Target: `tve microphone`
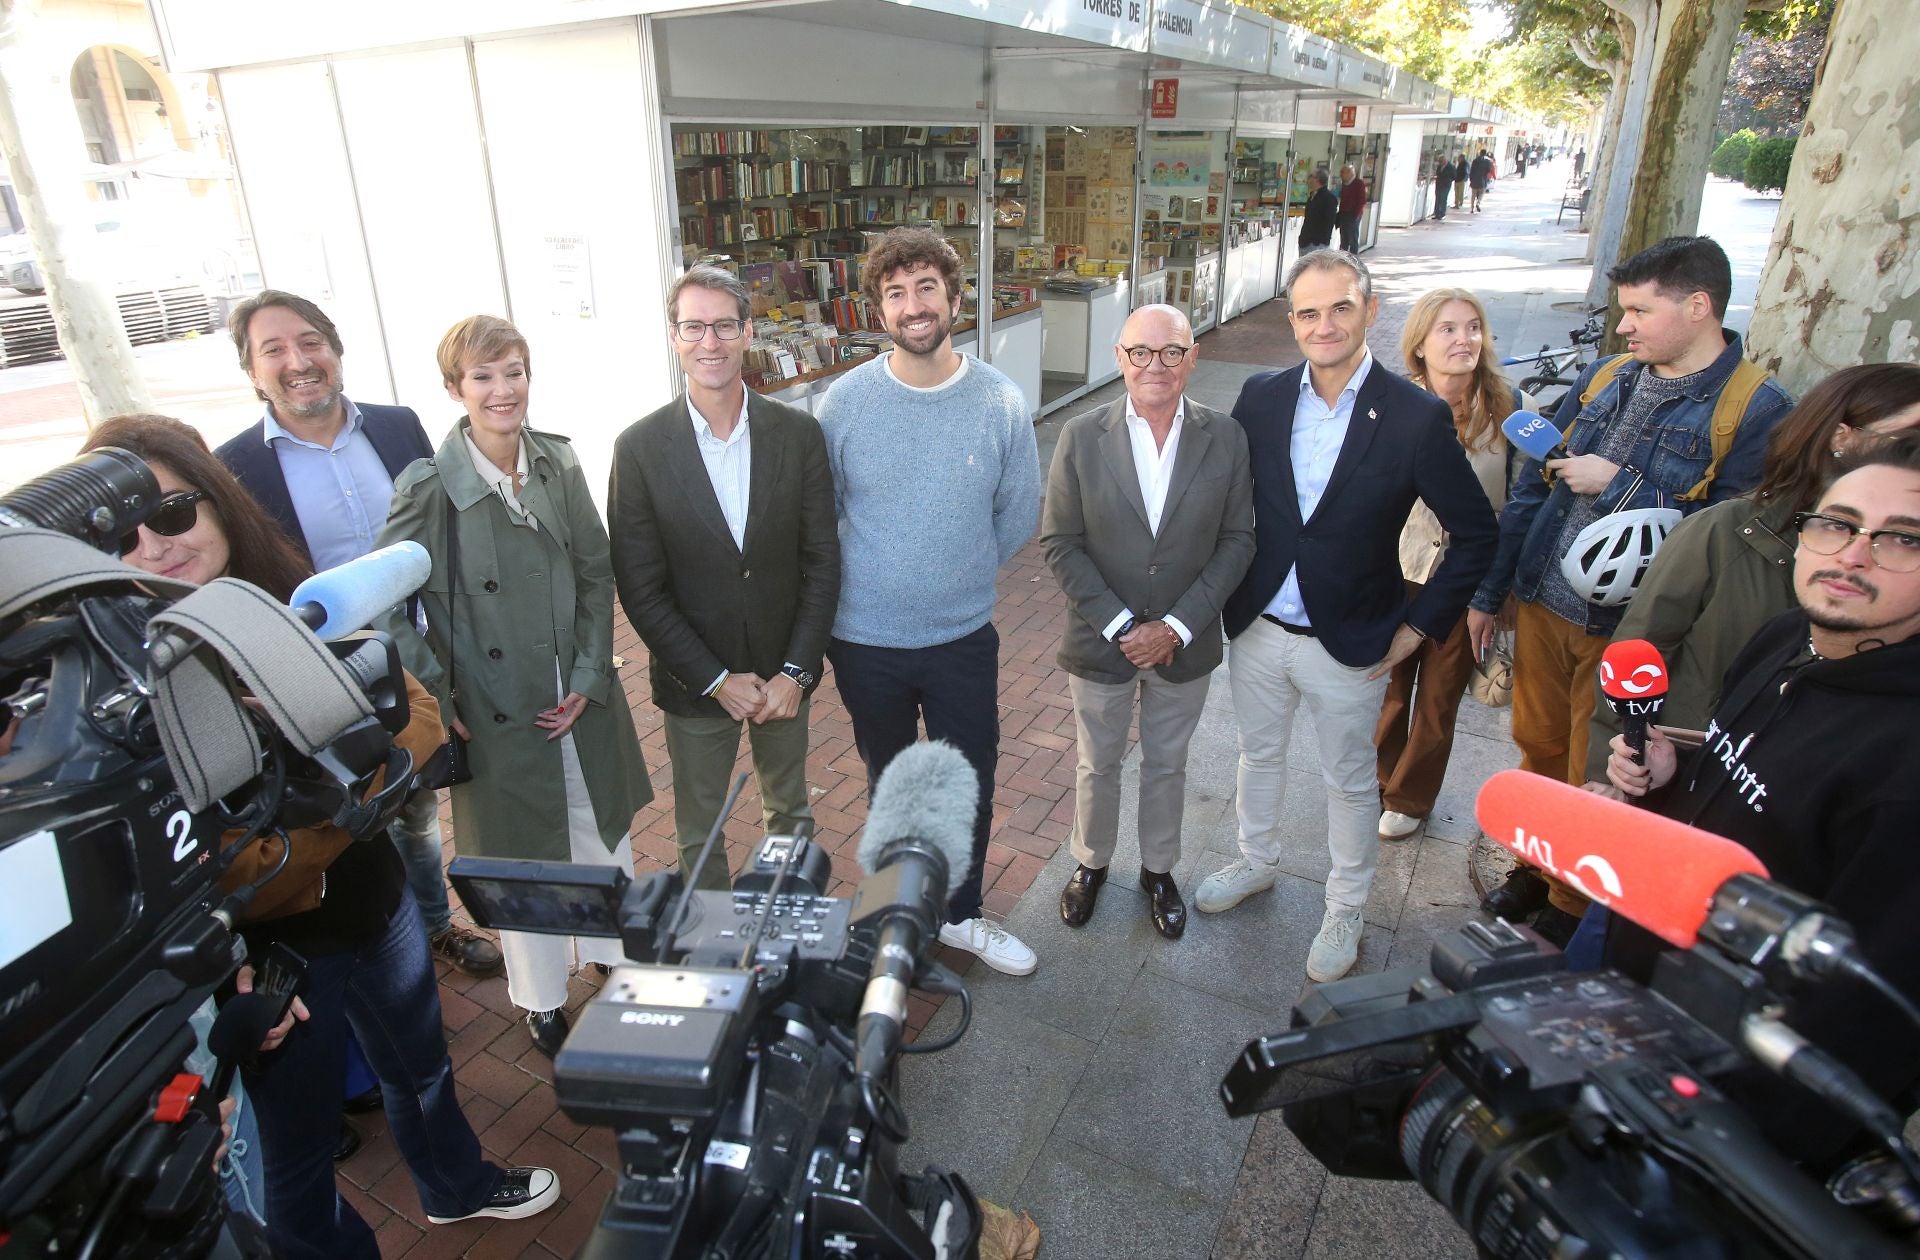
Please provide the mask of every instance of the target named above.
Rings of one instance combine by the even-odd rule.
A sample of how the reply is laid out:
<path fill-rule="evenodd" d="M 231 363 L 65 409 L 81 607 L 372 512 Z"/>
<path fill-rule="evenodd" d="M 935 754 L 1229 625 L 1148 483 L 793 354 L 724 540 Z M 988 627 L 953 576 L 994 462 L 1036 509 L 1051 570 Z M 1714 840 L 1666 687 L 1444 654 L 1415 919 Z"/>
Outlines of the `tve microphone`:
<path fill-rule="evenodd" d="M 1530 772 L 1510 769 L 1493 775 L 1482 788 L 1476 803 L 1476 816 L 1486 834 L 1527 862 L 1568 883 L 1578 891 L 1681 948 L 1692 948 L 1720 887 L 1739 874 L 1768 875 L 1756 855 L 1735 842 Z"/>
<path fill-rule="evenodd" d="M 856 892 L 849 921 L 856 926 L 873 920 L 879 924 L 875 955 L 858 1021 L 855 1071 L 862 1076 L 881 1078 L 900 1044 L 906 1021 L 907 997 L 922 949 L 944 921 L 948 890 L 965 878 L 972 866 L 972 847 L 979 781 L 969 762 L 950 744 L 936 741 L 913 745 L 897 755 L 882 773 L 872 795 L 867 825 L 856 853 L 868 875 Z"/>
<path fill-rule="evenodd" d="M 1613 712 L 1621 718 L 1627 745 L 1636 764 L 1643 764 L 1648 722 L 1659 714 L 1669 689 L 1669 672 L 1659 650 L 1645 639 L 1614 641 L 1604 651 L 1598 671 L 1602 691 Z"/>
<path fill-rule="evenodd" d="M 1569 453 L 1562 442 L 1562 434 L 1549 420 L 1535 412 L 1517 409 L 1502 422 L 1502 431 L 1511 443 L 1531 458 L 1541 461 L 1568 458 Z"/>
<path fill-rule="evenodd" d="M 421 544 L 404 540 L 311 576 L 296 588 L 288 604 L 320 639 L 330 641 L 363 629 L 378 616 L 409 598 L 426 582 L 431 570 L 431 556 Z"/>

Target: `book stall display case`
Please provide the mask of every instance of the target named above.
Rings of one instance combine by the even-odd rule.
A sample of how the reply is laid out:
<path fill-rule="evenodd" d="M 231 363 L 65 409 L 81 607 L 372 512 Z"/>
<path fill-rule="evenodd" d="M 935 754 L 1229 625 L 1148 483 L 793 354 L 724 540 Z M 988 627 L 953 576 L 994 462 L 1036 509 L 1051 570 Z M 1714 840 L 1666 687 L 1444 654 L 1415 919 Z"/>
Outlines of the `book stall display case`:
<path fill-rule="evenodd" d="M 961 258 L 963 303 L 955 328 L 955 347 L 971 350 L 977 328 L 982 222 L 978 127 L 914 125 L 745 127 L 676 123 L 670 127 L 679 254 L 682 267 L 705 262 L 736 273 L 748 289 L 755 324 L 745 366 L 749 386 L 809 409 L 838 373 L 890 347 L 878 314 L 861 292 L 860 260 L 888 229 L 903 226 L 929 227 L 941 233 Z M 1015 294 L 996 292 L 995 352 L 1000 354 L 1000 319 L 1014 332 L 1020 315 L 1039 308 Z"/>

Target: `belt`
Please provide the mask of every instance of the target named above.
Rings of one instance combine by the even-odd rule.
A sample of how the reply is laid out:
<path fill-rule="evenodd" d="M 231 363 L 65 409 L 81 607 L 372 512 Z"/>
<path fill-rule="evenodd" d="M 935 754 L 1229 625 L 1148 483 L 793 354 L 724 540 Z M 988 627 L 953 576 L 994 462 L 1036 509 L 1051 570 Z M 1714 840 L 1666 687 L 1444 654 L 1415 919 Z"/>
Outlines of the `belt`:
<path fill-rule="evenodd" d="M 1262 612 L 1259 617 L 1287 632 L 1295 635 L 1312 638 L 1317 637 L 1316 631 L 1310 627 L 1294 625 L 1283 621 L 1274 615 Z"/>

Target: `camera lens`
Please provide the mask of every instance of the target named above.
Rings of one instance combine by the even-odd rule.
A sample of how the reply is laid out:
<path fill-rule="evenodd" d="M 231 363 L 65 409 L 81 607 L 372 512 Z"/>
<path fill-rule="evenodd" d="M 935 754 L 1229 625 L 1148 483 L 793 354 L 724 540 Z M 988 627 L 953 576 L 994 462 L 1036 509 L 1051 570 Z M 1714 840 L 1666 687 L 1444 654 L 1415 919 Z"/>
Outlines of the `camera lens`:
<path fill-rule="evenodd" d="M 24 484 L 0 498 L 0 526 L 52 529 L 119 555 L 119 540 L 137 527 L 160 500 L 158 481 L 142 459 L 118 447 L 102 447 Z"/>

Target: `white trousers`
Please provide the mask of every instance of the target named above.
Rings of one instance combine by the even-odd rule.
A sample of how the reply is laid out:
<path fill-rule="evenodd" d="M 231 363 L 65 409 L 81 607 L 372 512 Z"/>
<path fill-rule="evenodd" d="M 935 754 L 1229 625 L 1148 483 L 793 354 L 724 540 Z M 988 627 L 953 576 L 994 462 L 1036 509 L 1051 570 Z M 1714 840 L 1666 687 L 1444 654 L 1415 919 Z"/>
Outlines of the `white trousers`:
<path fill-rule="evenodd" d="M 503 930 L 499 934 L 511 1002 L 530 1012 L 547 1012 L 565 1005 L 569 975 L 575 966 L 593 962 L 616 965 L 627 961 L 619 940 L 593 937 L 584 938 Z M 566 794 L 570 860 L 576 863 L 619 866 L 631 875 L 634 867 L 630 835 L 624 836 L 610 853 L 601 839 L 571 733 L 560 739 Z"/>
<path fill-rule="evenodd" d="M 1229 664 L 1240 751 L 1237 780 L 1238 839 L 1242 853 L 1250 862 L 1272 865 L 1282 857 L 1280 822 L 1288 778 L 1286 758 L 1295 711 L 1303 699 L 1314 723 L 1327 793 L 1327 835 L 1331 866 L 1325 883 L 1328 907 L 1357 911 L 1364 906 L 1377 864 L 1379 800 L 1374 736 L 1389 678 L 1368 679 L 1369 668 L 1350 668 L 1333 659 L 1316 638 L 1291 633 L 1259 618 L 1231 644 Z"/>

